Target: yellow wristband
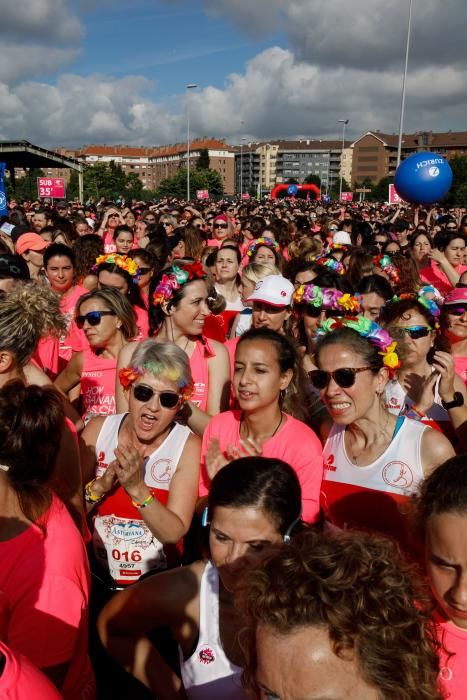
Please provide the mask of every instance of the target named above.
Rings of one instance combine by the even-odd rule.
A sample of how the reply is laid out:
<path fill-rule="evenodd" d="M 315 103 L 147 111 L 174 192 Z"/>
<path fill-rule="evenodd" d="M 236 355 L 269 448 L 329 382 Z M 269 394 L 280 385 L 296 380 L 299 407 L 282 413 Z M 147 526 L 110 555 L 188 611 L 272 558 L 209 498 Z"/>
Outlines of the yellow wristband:
<path fill-rule="evenodd" d="M 147 498 L 140 503 L 136 502 L 132 500 L 132 505 L 138 509 L 141 509 L 147 507 L 154 499 L 154 495 L 151 493 Z"/>

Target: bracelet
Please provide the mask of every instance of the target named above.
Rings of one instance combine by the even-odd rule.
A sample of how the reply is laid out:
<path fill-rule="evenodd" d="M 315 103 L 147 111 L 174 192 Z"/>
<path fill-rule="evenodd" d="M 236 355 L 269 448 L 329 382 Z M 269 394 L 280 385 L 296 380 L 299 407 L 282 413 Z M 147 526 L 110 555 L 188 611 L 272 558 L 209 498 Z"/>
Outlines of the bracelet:
<path fill-rule="evenodd" d="M 148 506 L 153 500 L 154 502 L 154 494 L 150 492 L 150 495 L 140 503 L 132 500 L 132 505 L 138 509 L 142 509 Z"/>
<path fill-rule="evenodd" d="M 92 491 L 92 487 L 96 480 L 95 477 L 85 485 L 84 492 L 84 498 L 86 502 L 91 504 L 95 504 L 102 500 L 104 494 L 100 496 L 95 495 Z"/>
<path fill-rule="evenodd" d="M 421 421 L 425 416 L 427 414 L 425 414 L 421 411 L 415 407 L 414 406 L 406 409 L 403 414 L 406 417 L 417 421 Z"/>
<path fill-rule="evenodd" d="M 418 414 L 421 417 L 419 418 L 424 418 L 426 417 L 426 413 L 420 409 L 415 405 L 412 405 L 411 410 Z"/>

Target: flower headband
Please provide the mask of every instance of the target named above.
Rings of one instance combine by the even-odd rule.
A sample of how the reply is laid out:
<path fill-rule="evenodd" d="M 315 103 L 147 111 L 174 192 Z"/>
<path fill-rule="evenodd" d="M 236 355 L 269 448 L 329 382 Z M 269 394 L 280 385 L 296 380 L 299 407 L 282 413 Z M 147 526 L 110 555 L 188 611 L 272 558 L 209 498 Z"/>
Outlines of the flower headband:
<path fill-rule="evenodd" d="M 294 292 L 292 298 L 295 305 L 308 304 L 317 308 L 329 309 L 357 314 L 360 313 L 360 302 L 359 298 L 346 293 L 341 292 L 335 289 L 327 288 L 322 288 L 312 283 L 307 285 L 300 285 Z"/>
<path fill-rule="evenodd" d="M 328 244 L 326 248 L 326 254 L 339 251 L 346 252 L 351 248 L 350 244 L 337 243 L 331 242 L 333 243 Z"/>
<path fill-rule="evenodd" d="M 436 293 L 435 289 L 429 285 L 422 288 L 416 293 L 403 293 L 399 295 L 394 295 L 390 300 L 386 301 L 385 305 L 407 300 L 412 300 L 417 302 L 423 306 L 430 314 L 433 318 L 435 330 L 440 328 L 437 319 L 441 312 L 440 308 L 433 298 L 429 298 L 427 295 Z"/>
<path fill-rule="evenodd" d="M 206 279 L 206 273 L 202 264 L 200 262 L 183 265 L 183 267 L 173 266 L 171 271 L 164 274 L 161 279 L 154 292 L 152 299 L 154 305 L 159 305 L 165 301 L 169 301 L 173 297 L 174 293 L 186 283 L 193 280 L 202 279 Z"/>
<path fill-rule="evenodd" d="M 117 253 L 102 254 L 97 258 L 94 265 L 91 269 L 92 272 L 97 272 L 99 266 L 103 264 L 109 264 L 117 266 L 128 274 L 133 278 L 133 282 L 137 283 L 141 275 L 141 273 L 136 262 L 131 258 L 126 255 L 122 255 Z"/>
<path fill-rule="evenodd" d="M 361 336 L 365 338 L 381 351 L 379 353 L 383 358 L 383 365 L 389 369 L 391 378 L 400 365 L 399 357 L 396 352 L 397 342 L 393 340 L 389 333 L 375 322 L 360 315 L 358 318 L 350 318 L 336 319 L 334 318 L 326 319 L 323 324 L 319 327 L 317 332 L 318 336 L 326 335 L 342 327 L 346 327 L 355 331 Z"/>
<path fill-rule="evenodd" d="M 149 362 L 139 367 L 132 366 L 120 369 L 119 374 L 119 380 L 122 387 L 128 390 L 139 376 L 143 376 L 147 372 L 155 376 L 164 376 L 170 381 L 178 383 L 182 401 L 184 403 L 190 399 L 193 393 L 194 387 L 193 382 L 188 383 L 182 379 L 179 371 L 175 368 L 168 368 L 158 362 Z"/>
<path fill-rule="evenodd" d="M 400 280 L 399 272 L 389 256 L 381 254 L 373 259 L 373 263 L 379 266 L 382 271 L 386 273 L 392 283 L 399 284 Z"/>
<path fill-rule="evenodd" d="M 272 249 L 276 254 L 280 254 L 280 247 L 278 243 L 274 239 L 267 237 L 263 236 L 251 242 L 248 248 L 247 253 L 247 257 L 252 257 L 260 246 L 265 246 Z"/>
<path fill-rule="evenodd" d="M 319 256 L 312 261 L 322 266 L 326 267 L 339 274 L 344 275 L 345 271 L 343 264 L 335 259 L 331 257 Z"/>

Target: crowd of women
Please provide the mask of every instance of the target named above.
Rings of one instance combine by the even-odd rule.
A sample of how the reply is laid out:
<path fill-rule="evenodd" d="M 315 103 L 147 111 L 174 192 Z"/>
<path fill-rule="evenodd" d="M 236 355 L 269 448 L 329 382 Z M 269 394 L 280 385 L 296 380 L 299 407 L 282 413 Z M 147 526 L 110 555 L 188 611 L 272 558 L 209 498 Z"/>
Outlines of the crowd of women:
<path fill-rule="evenodd" d="M 12 201 L 0 232 L 0 697 L 83 700 L 112 697 L 213 699 L 339 697 L 461 700 L 467 692 L 467 544 L 463 529 L 467 516 L 467 220 L 465 210 L 363 204 L 344 206 L 288 199 L 250 203 L 208 202 L 200 206 L 167 200 L 151 205 L 58 203 L 54 208 Z"/>

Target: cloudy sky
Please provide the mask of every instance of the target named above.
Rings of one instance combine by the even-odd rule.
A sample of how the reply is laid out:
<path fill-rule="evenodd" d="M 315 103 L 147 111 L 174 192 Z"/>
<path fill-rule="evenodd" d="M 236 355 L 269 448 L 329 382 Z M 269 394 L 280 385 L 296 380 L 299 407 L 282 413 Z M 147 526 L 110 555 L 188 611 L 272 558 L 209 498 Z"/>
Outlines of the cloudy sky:
<path fill-rule="evenodd" d="M 307 137 L 314 138 L 338 137 L 341 132 L 337 119 L 349 118 L 348 135 L 355 138 L 370 129 L 397 133 L 409 0 L 215 0 L 15 0 L 2 4 L 0 82 L 0 140 L 25 139 L 42 146 L 78 146 L 89 143 L 148 145 L 169 143 L 186 138 L 186 83 L 196 83 L 198 88 L 189 92 L 192 135 L 224 137 L 231 143 L 239 143 L 241 138 Z M 467 130 L 467 12 L 465 0 L 413 0 L 412 36 L 406 106 L 406 130 Z"/>

